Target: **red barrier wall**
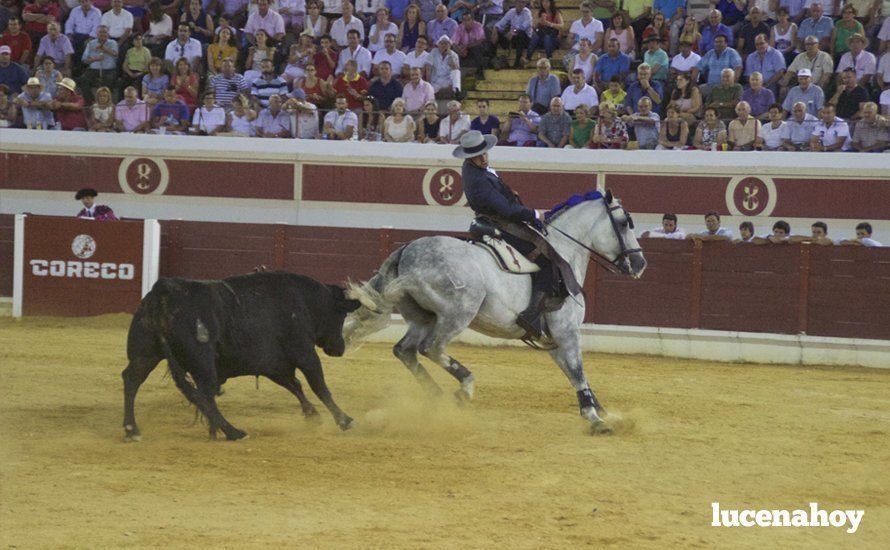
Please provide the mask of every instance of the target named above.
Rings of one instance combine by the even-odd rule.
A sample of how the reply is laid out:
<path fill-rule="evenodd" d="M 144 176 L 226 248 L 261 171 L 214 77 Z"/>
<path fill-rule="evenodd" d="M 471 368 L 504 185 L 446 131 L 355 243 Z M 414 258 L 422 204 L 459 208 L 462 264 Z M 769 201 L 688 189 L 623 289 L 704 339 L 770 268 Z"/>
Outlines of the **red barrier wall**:
<path fill-rule="evenodd" d="M 5 215 L 0 215 L 0 296 L 12 296 L 13 284 L 14 234 L 14 215 L 7 214 Z"/>
<path fill-rule="evenodd" d="M 133 311 L 138 307 L 142 294 L 143 266 L 143 238 L 145 221 L 96 222 L 92 220 L 50 216 L 27 216 L 24 221 L 23 282 L 22 314 L 78 316 Z"/>
<path fill-rule="evenodd" d="M 890 339 L 890 249 L 871 249 L 856 247 L 822 247 L 805 245 L 761 246 L 648 239 L 641 240 L 650 267 L 639 282 L 590 266 L 585 291 L 588 300 L 587 323 L 688 328 L 830 336 Z M 421 231 L 320 228 L 297 226 L 213 223 L 175 221 L 162 223 L 161 275 L 197 278 L 217 278 L 251 271 L 258 265 L 303 273 L 328 283 L 369 278 L 391 251 L 403 243 L 427 234 Z"/>
<path fill-rule="evenodd" d="M 689 241 L 641 240 L 650 267 L 638 282 L 591 266 L 585 288 L 588 303 L 587 322 L 606 324 L 747 331 L 828 336 L 890 339 L 890 249 L 798 245 L 778 246 L 750 246 L 716 242 L 696 245 Z M 368 279 L 394 248 L 429 232 L 385 229 L 376 230 L 278 225 L 164 221 L 162 226 L 161 275 L 194 278 L 219 278 L 252 271 L 257 265 L 303 273 L 328 283 Z M 0 257 L 12 258 L 14 216 L 0 216 Z M 0 294 L 12 294 L 12 263 L 0 264 Z"/>

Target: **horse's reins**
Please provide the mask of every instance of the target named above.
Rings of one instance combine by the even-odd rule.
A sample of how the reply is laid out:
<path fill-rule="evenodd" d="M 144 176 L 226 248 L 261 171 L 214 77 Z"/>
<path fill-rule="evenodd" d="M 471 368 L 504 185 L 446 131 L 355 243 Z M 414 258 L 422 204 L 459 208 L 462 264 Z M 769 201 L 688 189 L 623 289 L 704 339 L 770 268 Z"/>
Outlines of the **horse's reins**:
<path fill-rule="evenodd" d="M 551 226 L 548 224 L 547 228 L 555 230 L 573 242 L 591 253 L 590 260 L 595 262 L 606 269 L 614 273 L 618 273 L 621 271 L 620 264 L 628 260 L 629 255 L 643 250 L 639 247 L 635 248 L 628 248 L 613 215 L 613 211 L 624 208 L 619 204 L 611 207 L 605 204 L 605 197 L 602 198 L 606 207 L 606 211 L 619 244 L 621 251 L 614 260 L 610 260 L 597 251 L 555 226 Z M 633 230 L 634 226 L 631 216 L 624 210 L 629 227 Z"/>

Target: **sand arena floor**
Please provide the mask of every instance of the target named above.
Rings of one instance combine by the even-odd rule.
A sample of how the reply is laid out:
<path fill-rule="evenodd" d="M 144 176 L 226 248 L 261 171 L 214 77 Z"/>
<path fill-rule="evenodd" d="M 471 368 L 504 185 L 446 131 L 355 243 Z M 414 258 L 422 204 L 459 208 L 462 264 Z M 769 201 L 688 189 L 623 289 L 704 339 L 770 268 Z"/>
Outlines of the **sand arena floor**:
<path fill-rule="evenodd" d="M 219 404 L 230 421 L 252 435 L 243 442 L 210 441 L 161 365 L 144 384 L 137 400 L 137 416 L 143 435 L 142 443 L 122 443 L 122 383 L 128 315 L 88 319 L 0 319 L 0 546 L 7 548 L 110 548 L 135 547 L 230 548 L 311 547 L 342 548 L 424 548 L 713 547 L 880 547 L 890 539 L 890 371 L 849 368 L 808 368 L 714 363 L 635 356 L 586 355 L 586 370 L 603 404 L 626 418 L 614 436 L 588 437 L 567 381 L 542 351 L 454 347 L 453 354 L 476 373 L 478 391 L 475 403 L 460 409 L 449 397 L 432 403 L 385 345 L 367 345 L 344 359 L 325 359 L 327 380 L 338 403 L 360 423 L 354 431 L 341 434 L 325 411 L 321 426 L 304 422 L 295 398 L 265 379 L 241 378 L 229 382 Z M 865 509 L 860 531 L 851 535 L 838 528 L 711 528 L 712 501 L 726 508 L 798 508 L 812 501 L 827 509 Z M 439 369 L 429 369 L 445 388 L 457 385 Z"/>

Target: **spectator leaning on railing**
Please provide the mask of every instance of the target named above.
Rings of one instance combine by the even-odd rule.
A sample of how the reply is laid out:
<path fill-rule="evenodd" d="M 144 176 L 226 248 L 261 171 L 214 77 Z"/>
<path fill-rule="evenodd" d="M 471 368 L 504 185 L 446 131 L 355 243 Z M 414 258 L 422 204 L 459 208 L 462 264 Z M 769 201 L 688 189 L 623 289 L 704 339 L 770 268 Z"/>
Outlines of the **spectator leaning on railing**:
<path fill-rule="evenodd" d="M 866 222 L 861 222 L 856 227 L 856 239 L 843 240 L 838 244 L 852 246 L 877 247 L 884 246 L 880 243 L 872 238 L 873 229 L 870 223 Z"/>
<path fill-rule="evenodd" d="M 25 128 L 50 129 L 55 126 L 55 122 L 51 108 L 52 98 L 49 94 L 45 92 L 42 84 L 35 76 L 27 80 L 25 90 L 15 98 L 14 103 L 22 112 Z"/>
<path fill-rule="evenodd" d="M 744 221 L 739 224 L 739 238 L 733 240 L 733 243 L 751 243 L 755 236 L 755 231 L 753 223 L 749 221 Z"/>
<path fill-rule="evenodd" d="M 55 98 L 51 103 L 51 109 L 54 111 L 56 120 L 61 130 L 87 130 L 87 123 L 84 110 L 84 98 L 76 92 L 76 84 L 72 79 L 65 77 L 59 84 L 59 89 Z"/>
<path fill-rule="evenodd" d="M 733 240 L 733 234 L 731 230 L 721 226 L 721 219 L 719 214 L 715 211 L 710 211 L 704 215 L 706 230 L 702 232 L 689 234 L 687 238 L 695 240 Z"/>
<path fill-rule="evenodd" d="M 678 218 L 676 214 L 668 213 L 664 213 L 662 220 L 662 226 L 648 231 L 644 231 L 641 235 L 641 238 L 659 238 L 680 240 L 685 239 L 685 233 L 682 229 L 678 227 Z"/>

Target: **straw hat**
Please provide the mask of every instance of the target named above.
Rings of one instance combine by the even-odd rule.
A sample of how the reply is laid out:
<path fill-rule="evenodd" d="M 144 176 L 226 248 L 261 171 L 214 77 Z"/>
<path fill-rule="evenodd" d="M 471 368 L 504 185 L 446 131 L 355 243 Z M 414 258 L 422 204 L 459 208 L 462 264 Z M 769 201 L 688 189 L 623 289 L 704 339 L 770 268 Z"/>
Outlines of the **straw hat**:
<path fill-rule="evenodd" d="M 74 93 L 76 89 L 76 84 L 74 80 L 65 76 L 57 85 L 64 88 Z"/>
<path fill-rule="evenodd" d="M 850 43 L 855 40 L 860 40 L 863 44 L 863 49 L 867 49 L 869 45 L 869 41 L 863 34 L 859 33 L 854 33 L 846 39 L 846 45 L 850 48 Z"/>

